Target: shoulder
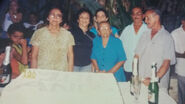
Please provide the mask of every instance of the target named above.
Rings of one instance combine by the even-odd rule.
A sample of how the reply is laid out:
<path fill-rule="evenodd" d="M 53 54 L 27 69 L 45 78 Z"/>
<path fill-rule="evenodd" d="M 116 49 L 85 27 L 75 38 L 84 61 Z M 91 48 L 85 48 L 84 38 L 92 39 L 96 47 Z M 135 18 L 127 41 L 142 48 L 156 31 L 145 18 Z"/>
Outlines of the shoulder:
<path fill-rule="evenodd" d="M 87 32 L 90 37 L 95 38 L 95 34 L 93 32 L 89 31 Z"/>
<path fill-rule="evenodd" d="M 93 40 L 93 44 L 96 44 L 101 41 L 101 37 L 99 36 L 95 37 Z"/>
<path fill-rule="evenodd" d="M 63 36 L 68 37 L 73 38 L 72 33 L 69 31 L 61 27 L 60 31 L 62 35 L 65 35 Z"/>
<path fill-rule="evenodd" d="M 172 37 L 173 36 L 176 36 L 181 30 L 183 28 L 180 27 L 176 29 L 171 32 Z"/>
<path fill-rule="evenodd" d="M 90 29 L 90 33 L 91 31 L 96 37 L 98 33 L 97 32 L 97 31 L 95 27 L 93 27 Z"/>
<path fill-rule="evenodd" d="M 122 31 L 121 35 L 125 33 L 126 32 L 130 31 L 133 27 L 133 25 L 131 24 L 127 26 L 122 30 Z"/>
<path fill-rule="evenodd" d="M 120 39 L 113 36 L 110 36 L 110 40 L 115 43 L 118 44 L 122 43 Z"/>
<path fill-rule="evenodd" d="M 96 29 L 97 28 L 93 27 L 89 30 L 92 32 L 92 31 L 96 31 Z"/>
<path fill-rule="evenodd" d="M 111 27 L 112 31 L 118 31 L 118 29 L 116 27 L 112 26 Z"/>
<path fill-rule="evenodd" d="M 167 42 L 169 42 L 173 41 L 173 39 L 169 32 L 163 28 L 163 30 L 161 32 L 162 39 Z"/>
<path fill-rule="evenodd" d="M 34 36 L 38 37 L 46 35 L 45 34 L 46 31 L 47 33 L 47 27 L 43 27 L 35 31 L 32 37 L 36 37 Z"/>

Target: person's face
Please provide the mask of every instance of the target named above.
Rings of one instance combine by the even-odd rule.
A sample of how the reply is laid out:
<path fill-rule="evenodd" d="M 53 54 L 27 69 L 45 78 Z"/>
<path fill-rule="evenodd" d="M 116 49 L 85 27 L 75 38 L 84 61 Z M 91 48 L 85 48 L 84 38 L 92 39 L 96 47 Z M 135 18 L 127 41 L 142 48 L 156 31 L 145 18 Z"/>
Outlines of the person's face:
<path fill-rule="evenodd" d="M 79 16 L 78 22 L 79 26 L 88 27 L 88 26 L 90 23 L 90 15 L 86 12 L 82 12 Z"/>
<path fill-rule="evenodd" d="M 22 15 L 24 15 L 20 12 L 21 13 L 17 13 L 16 16 L 14 23 L 18 23 L 22 21 Z"/>
<path fill-rule="evenodd" d="M 20 40 L 23 39 L 23 33 L 18 31 L 15 31 L 14 33 L 10 35 L 10 39 L 11 39 L 13 43 L 18 44 L 19 44 Z"/>
<path fill-rule="evenodd" d="M 100 22 L 98 31 L 101 37 L 105 38 L 109 37 L 112 31 L 111 32 L 110 24 L 108 23 L 101 23 Z"/>
<path fill-rule="evenodd" d="M 159 18 L 153 11 L 147 11 L 145 14 L 145 21 L 148 27 L 149 28 L 153 28 L 156 24 Z"/>
<path fill-rule="evenodd" d="M 60 10 L 56 8 L 55 8 L 51 10 L 47 19 L 48 20 L 50 25 L 54 25 L 59 26 L 62 21 L 62 14 Z"/>
<path fill-rule="evenodd" d="M 132 11 L 132 15 L 131 16 L 134 23 L 142 22 L 143 18 L 143 14 L 141 9 L 139 8 L 134 8 Z"/>
<path fill-rule="evenodd" d="M 17 11 L 18 7 L 18 5 L 16 1 L 12 0 L 10 4 L 10 5 L 9 9 L 13 11 Z"/>
<path fill-rule="evenodd" d="M 103 11 L 99 11 L 96 15 L 96 19 L 97 23 L 104 22 L 108 20 L 108 19 Z"/>
<path fill-rule="evenodd" d="M 36 16 L 33 14 L 31 14 L 29 19 L 30 23 L 37 23 L 37 16 Z"/>

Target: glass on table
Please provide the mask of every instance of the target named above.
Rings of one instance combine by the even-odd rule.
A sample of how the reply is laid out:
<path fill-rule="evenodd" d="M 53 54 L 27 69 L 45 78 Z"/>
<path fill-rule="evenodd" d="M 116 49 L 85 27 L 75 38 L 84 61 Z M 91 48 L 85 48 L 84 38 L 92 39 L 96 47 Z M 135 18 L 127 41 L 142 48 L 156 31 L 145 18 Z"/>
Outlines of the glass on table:
<path fill-rule="evenodd" d="M 132 95 L 135 97 L 135 100 L 138 100 L 140 94 L 141 86 L 141 78 L 138 76 L 132 76 L 131 79 L 131 84 L 130 82 L 131 86 L 130 84 L 131 88 L 130 86 L 131 94 Z"/>

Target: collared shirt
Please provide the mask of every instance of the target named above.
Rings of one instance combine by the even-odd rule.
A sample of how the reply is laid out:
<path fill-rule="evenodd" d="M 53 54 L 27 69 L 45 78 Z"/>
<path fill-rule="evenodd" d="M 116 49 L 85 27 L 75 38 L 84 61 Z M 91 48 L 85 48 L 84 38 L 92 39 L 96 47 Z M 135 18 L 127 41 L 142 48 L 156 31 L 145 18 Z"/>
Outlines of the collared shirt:
<path fill-rule="evenodd" d="M 124 49 L 127 57 L 126 63 L 125 61 L 124 66 L 126 72 L 132 72 L 132 66 L 133 58 L 135 54 L 135 51 L 134 53 L 137 44 L 144 31 L 146 31 L 148 29 L 145 23 L 144 22 L 137 33 L 135 32 L 133 22 L 132 24 L 127 26 L 122 32 L 120 38 L 120 39 L 124 45 Z"/>
<path fill-rule="evenodd" d="M 142 78 L 151 77 L 152 72 L 151 67 L 151 66 L 155 61 L 157 64 L 157 70 L 159 70 L 165 59 L 166 60 L 170 60 L 170 65 L 175 64 L 176 61 L 175 58 L 174 44 L 173 39 L 169 33 L 162 27 L 155 35 L 151 40 L 151 30 L 145 31 L 141 38 L 140 39 L 136 48 L 136 54 L 139 55 L 139 74 Z M 161 88 L 168 88 L 169 78 L 169 74 L 170 70 L 169 68 L 165 75 L 161 78 L 159 86 Z"/>
<path fill-rule="evenodd" d="M 97 37 L 98 36 L 98 32 L 95 27 L 93 27 L 89 30 Z M 112 33 L 115 37 L 115 34 L 118 34 L 118 32 L 117 28 L 116 28 L 112 26 L 111 27 Z"/>
<path fill-rule="evenodd" d="M 51 35 L 51 34 L 46 26 L 42 28 L 37 30 L 33 35 L 30 42 L 33 46 L 37 46 L 39 47 L 38 58 L 38 68 L 43 69 L 50 69 L 55 70 L 68 71 L 68 62 L 67 58 L 68 48 L 74 45 L 74 39 L 71 33 L 63 28 L 60 28 L 60 33 L 56 36 Z"/>
<path fill-rule="evenodd" d="M 182 26 L 174 30 L 171 34 L 174 40 L 175 46 L 175 51 L 182 54 L 185 52 L 185 32 L 182 27 Z M 178 75 L 185 76 L 185 58 L 177 58 L 177 62 L 175 68 L 177 69 L 175 71 Z"/>
<path fill-rule="evenodd" d="M 93 46 L 91 58 L 92 59 L 96 60 L 99 68 L 101 70 L 109 71 L 112 68 L 119 62 L 124 61 L 126 60 L 126 56 L 123 48 L 122 43 L 120 39 L 113 37 L 115 36 L 110 36 L 106 47 L 104 48 L 102 44 L 102 38 L 100 37 L 96 37 L 93 41 Z M 114 75 L 117 81 L 126 81 L 125 76 L 123 71 L 123 67 L 121 67 L 117 70 L 118 71 L 114 73 Z"/>

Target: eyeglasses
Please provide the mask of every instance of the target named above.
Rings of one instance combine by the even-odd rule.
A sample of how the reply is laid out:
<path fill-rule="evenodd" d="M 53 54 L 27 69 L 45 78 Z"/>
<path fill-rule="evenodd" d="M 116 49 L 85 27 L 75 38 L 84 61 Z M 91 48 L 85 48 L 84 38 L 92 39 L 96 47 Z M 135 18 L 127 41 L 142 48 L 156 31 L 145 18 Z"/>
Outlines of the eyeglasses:
<path fill-rule="evenodd" d="M 63 18 L 62 17 L 62 15 L 60 14 L 50 14 L 49 17 L 59 19 Z"/>

